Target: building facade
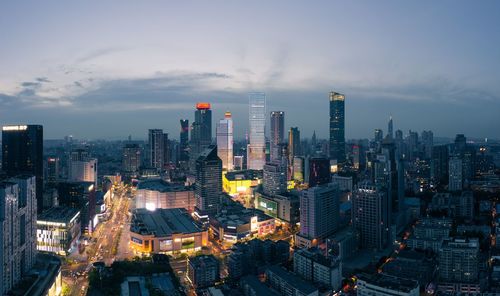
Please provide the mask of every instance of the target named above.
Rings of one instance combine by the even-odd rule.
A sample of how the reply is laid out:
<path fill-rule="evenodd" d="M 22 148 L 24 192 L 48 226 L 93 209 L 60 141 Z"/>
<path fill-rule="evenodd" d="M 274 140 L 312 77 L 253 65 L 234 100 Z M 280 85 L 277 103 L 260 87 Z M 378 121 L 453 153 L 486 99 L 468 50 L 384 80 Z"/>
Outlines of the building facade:
<path fill-rule="evenodd" d="M 265 164 L 266 160 L 265 145 L 265 134 L 266 112 L 266 97 L 265 93 L 249 93 L 249 144 L 247 148 L 247 168 L 250 169 L 261 170 Z"/>
<path fill-rule="evenodd" d="M 285 116 L 283 111 L 271 111 L 270 116 L 270 158 L 271 162 L 276 161 L 281 161 L 281 149 L 280 145 L 284 143 L 284 116 Z"/>
<path fill-rule="evenodd" d="M 330 92 L 329 96 L 330 102 L 330 159 L 334 159 L 337 160 L 337 163 L 342 163 L 346 160 L 345 147 L 345 96 L 342 94 L 334 92 Z"/>
<path fill-rule="evenodd" d="M 218 156 L 222 161 L 222 166 L 224 170 L 228 171 L 232 171 L 234 167 L 233 164 L 233 121 L 230 112 L 226 112 L 224 118 L 220 120 L 217 126 L 216 132 L 217 136 L 217 152 Z"/>
<path fill-rule="evenodd" d="M 222 192 L 222 161 L 217 155 L 217 146 L 213 145 L 206 149 L 201 153 L 196 161 L 196 180 L 195 187 L 196 211 L 199 215 L 212 214 L 216 213 L 218 211 L 220 204 L 220 195 Z"/>

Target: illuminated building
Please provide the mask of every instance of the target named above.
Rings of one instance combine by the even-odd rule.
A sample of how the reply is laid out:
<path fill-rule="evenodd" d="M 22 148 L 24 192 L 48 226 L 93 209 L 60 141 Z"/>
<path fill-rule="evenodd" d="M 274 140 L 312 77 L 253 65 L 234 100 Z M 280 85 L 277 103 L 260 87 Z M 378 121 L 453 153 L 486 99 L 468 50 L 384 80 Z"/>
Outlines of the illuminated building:
<path fill-rule="evenodd" d="M 223 175 L 223 191 L 232 196 L 241 195 L 252 195 L 252 189 L 262 183 L 263 172 L 259 170 L 244 170 L 242 171 L 236 171 L 228 172 Z"/>
<path fill-rule="evenodd" d="M 210 228 L 213 232 L 214 236 L 225 243 L 231 244 L 248 237 L 251 235 L 263 236 L 275 232 L 275 219 L 265 214 L 261 211 L 254 209 L 247 209 L 238 203 L 231 201 L 230 204 L 225 205 L 222 211 L 213 217 L 210 217 Z"/>
<path fill-rule="evenodd" d="M 2 169 L 10 178 L 20 174 L 30 174 L 36 176 L 36 191 L 37 209 L 39 213 L 43 208 L 43 127 L 40 125 L 10 125 L 2 127 Z"/>
<path fill-rule="evenodd" d="M 261 170 L 266 162 L 265 147 L 265 142 L 266 102 L 266 97 L 265 93 L 249 93 L 249 144 L 247 150 L 247 168 L 252 169 Z"/>
<path fill-rule="evenodd" d="M 220 273 L 219 260 L 212 255 L 200 255 L 202 256 L 189 257 L 187 265 L 187 278 L 190 283 L 196 288 L 203 288 L 207 287 L 212 286 L 219 281 L 220 277 Z"/>
<path fill-rule="evenodd" d="M 134 211 L 130 228 L 130 236 L 131 238 L 130 245 L 133 250 L 140 253 L 160 253 L 171 254 L 175 252 L 195 252 L 201 250 L 201 247 L 207 246 L 208 240 L 208 235 L 207 231 L 202 229 L 192 218 L 188 212 L 184 209 L 176 208 L 178 209 L 158 209 L 154 211 L 149 211 L 145 209 L 137 209 Z"/>
<path fill-rule="evenodd" d="M 244 156 L 240 155 L 235 155 L 234 158 L 233 165 L 234 170 L 243 170 L 243 164 Z"/>
<path fill-rule="evenodd" d="M 222 161 L 217 155 L 217 145 L 212 145 L 201 153 L 196 161 L 196 181 L 195 185 L 196 211 L 199 215 L 213 214 L 218 211 L 220 203 L 220 196 L 222 192 Z"/>
<path fill-rule="evenodd" d="M 361 247 L 368 249 L 382 249 L 386 247 L 389 242 L 389 217 L 387 193 L 376 188 L 366 183 L 362 183 L 358 188 L 354 190 L 352 198 L 352 220 L 353 226 L 360 234 Z"/>
<path fill-rule="evenodd" d="M 138 174 L 141 164 L 141 147 L 137 144 L 127 144 L 123 147 L 122 154 L 122 169 L 124 173 L 134 177 Z"/>
<path fill-rule="evenodd" d="M 284 143 L 284 111 L 272 111 L 270 114 L 270 158 L 271 162 L 276 161 L 281 161 L 281 149 L 280 145 Z"/>
<path fill-rule="evenodd" d="M 266 195 L 261 192 L 255 192 L 255 208 L 261 210 L 266 214 L 275 218 L 277 218 L 293 225 L 299 222 L 300 213 L 299 209 L 300 205 L 300 199 L 297 191 L 290 192 L 286 192 L 272 196 Z"/>
<path fill-rule="evenodd" d="M 295 156 L 299 156 L 301 154 L 300 147 L 301 143 L 300 142 L 300 132 L 298 128 L 299 127 L 293 127 L 289 129 L 288 140 L 289 158 L 291 162 Z"/>
<path fill-rule="evenodd" d="M 296 237 L 297 246 L 310 247 L 315 245 L 320 241 L 331 235 L 338 229 L 339 224 L 340 192 L 336 183 L 331 183 L 326 185 L 313 187 L 300 192 L 300 229 L 299 233 Z"/>
<path fill-rule="evenodd" d="M 164 138 L 163 140 L 164 135 L 162 129 L 149 129 L 148 138 L 148 154 L 149 166 L 158 170 L 159 171 L 163 169 L 164 161 Z"/>
<path fill-rule="evenodd" d="M 304 176 L 305 162 L 303 157 L 295 156 L 293 159 L 293 180 L 294 180 L 299 183 L 303 183 L 304 181 Z"/>
<path fill-rule="evenodd" d="M 439 263 L 439 280 L 443 283 L 477 283 L 479 279 L 479 261 L 480 251 L 479 240 L 476 238 L 453 238 L 451 239 L 445 239 L 439 251 L 438 259 Z M 453 291 L 456 292 L 463 292 L 461 291 Z"/>
<path fill-rule="evenodd" d="M 221 119 L 217 125 L 216 133 L 217 135 L 217 152 L 218 156 L 222 161 L 222 166 L 224 170 L 229 171 L 233 170 L 233 122 L 230 112 L 226 112 L 224 119 Z"/>
<path fill-rule="evenodd" d="M 86 232 L 91 233 L 94 229 L 94 228 L 98 223 L 98 217 L 96 214 L 96 187 L 93 183 L 87 182 L 60 182 L 57 187 L 59 195 L 58 196 L 59 206 L 67 206 L 72 207 L 80 211 L 81 215 L 81 223 L 82 233 Z"/>
<path fill-rule="evenodd" d="M 330 182 L 331 175 L 330 172 L 330 161 L 326 158 L 318 157 L 308 158 L 308 165 L 309 163 L 308 172 L 308 183 L 310 187 L 314 187 L 314 186 L 326 184 Z"/>
<path fill-rule="evenodd" d="M 161 179 L 147 179 L 138 183 L 135 196 L 136 208 L 145 208 L 152 211 L 159 209 L 183 208 L 191 212 L 193 212 L 195 205 L 194 189 L 191 187 L 187 187 L 182 184 L 175 184 L 169 183 Z"/>
<path fill-rule="evenodd" d="M 87 158 L 83 160 L 76 160 L 78 161 L 71 160 L 70 163 L 69 177 L 68 180 L 74 182 L 91 182 L 97 185 L 97 158 Z"/>
<path fill-rule="evenodd" d="M 47 160 L 47 167 L 46 176 L 47 180 L 46 180 L 48 184 L 56 184 L 59 179 L 60 168 L 59 163 L 60 165 L 60 159 L 57 157 L 48 157 Z"/>
<path fill-rule="evenodd" d="M 181 127 L 180 136 L 180 156 L 179 160 L 182 162 L 187 162 L 189 159 L 189 120 L 187 119 L 181 119 L 180 122 Z"/>
<path fill-rule="evenodd" d="M 264 194 L 272 196 L 278 194 L 285 192 L 287 189 L 287 166 L 280 163 L 268 163 L 264 165 L 263 172 L 263 190 Z"/>
<path fill-rule="evenodd" d="M 77 240 L 79 239 L 81 232 L 80 212 L 76 209 L 69 207 L 54 207 L 44 212 L 37 218 L 37 228 L 36 232 L 37 242 L 37 250 L 42 251 L 55 253 L 64 256 L 69 254 L 72 248 L 76 247 Z"/>
<path fill-rule="evenodd" d="M 6 181 L 0 182 L 0 240 L 1 244 L 0 253 L 0 290 L 2 295 L 7 295 L 9 291 L 20 282 L 22 278 L 26 276 L 35 263 L 36 257 L 36 195 L 36 176 L 21 175 Z"/>
<path fill-rule="evenodd" d="M 196 168 L 196 161 L 199 155 L 211 144 L 212 140 L 212 112 L 210 103 L 202 102 L 196 104 L 195 119 L 192 125 L 191 133 L 190 150 L 190 169 L 194 172 Z"/>
<path fill-rule="evenodd" d="M 346 158 L 345 153 L 345 95 L 334 92 L 329 92 L 330 106 L 330 159 L 335 159 L 340 164 L 344 163 Z"/>

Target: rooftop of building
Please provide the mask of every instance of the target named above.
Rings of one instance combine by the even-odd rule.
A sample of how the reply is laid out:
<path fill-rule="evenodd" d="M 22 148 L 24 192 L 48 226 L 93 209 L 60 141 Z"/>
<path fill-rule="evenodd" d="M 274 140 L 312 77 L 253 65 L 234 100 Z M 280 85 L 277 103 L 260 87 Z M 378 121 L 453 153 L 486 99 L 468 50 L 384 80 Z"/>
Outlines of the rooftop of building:
<path fill-rule="evenodd" d="M 63 223 L 67 223 L 74 219 L 74 218 L 80 214 L 80 213 L 77 209 L 70 207 L 63 206 L 59 206 L 57 207 L 53 207 L 42 212 L 37 218 L 37 222 L 43 221 L 58 222 Z"/>
<path fill-rule="evenodd" d="M 138 183 L 137 188 L 137 190 L 149 190 L 161 192 L 177 192 L 189 190 L 190 189 L 183 184 L 167 182 L 161 179 L 155 179 L 148 179 L 142 180 Z"/>
<path fill-rule="evenodd" d="M 331 257 L 324 256 L 322 252 L 318 249 L 318 248 L 315 247 L 308 249 L 300 249 L 295 252 L 295 254 L 311 259 L 311 260 L 324 266 L 329 266 L 327 267 L 333 266 L 339 262 L 336 261 Z"/>
<path fill-rule="evenodd" d="M 466 249 L 479 250 L 479 239 L 477 238 L 448 238 L 450 239 L 445 239 L 442 244 L 442 248 L 447 248 Z"/>
<path fill-rule="evenodd" d="M 250 208 L 246 208 L 238 203 L 232 203 L 223 205 L 222 209 L 211 221 L 219 224 L 223 226 L 237 226 L 250 223 L 250 222 L 253 217 L 257 217 L 258 221 L 263 221 L 273 219 L 272 217 L 267 215 L 263 212 L 259 210 Z"/>
<path fill-rule="evenodd" d="M 252 275 L 248 275 L 241 278 L 240 282 L 244 285 L 248 285 L 257 295 L 263 295 L 276 296 L 281 295 L 261 282 L 259 280 L 256 276 Z"/>
<path fill-rule="evenodd" d="M 364 273 L 357 276 L 358 280 L 361 280 L 373 285 L 395 291 L 399 291 L 407 293 L 415 289 L 418 289 L 419 285 L 417 281 L 405 279 L 393 276 L 378 273 L 374 274 L 368 274 Z"/>
<path fill-rule="evenodd" d="M 318 290 L 318 289 L 308 282 L 304 280 L 298 276 L 290 272 L 279 266 L 275 265 L 272 265 L 267 268 L 266 273 L 269 271 L 275 274 L 281 278 L 294 288 L 299 291 L 306 295 L 310 294 Z"/>
<path fill-rule="evenodd" d="M 218 265 L 219 263 L 218 259 L 215 256 L 211 255 L 201 255 L 199 256 L 189 257 L 189 264 L 196 267 L 200 267 L 214 265 Z"/>
<path fill-rule="evenodd" d="M 252 170 L 250 169 L 248 170 L 233 171 L 225 173 L 225 178 L 230 181 L 241 180 L 258 180 L 263 178 L 263 174 L 262 170 Z"/>
<path fill-rule="evenodd" d="M 178 233 L 192 233 L 201 232 L 202 230 L 185 209 L 177 208 L 172 209 L 156 209 L 155 211 L 151 211 L 144 209 L 136 209 L 133 213 L 132 223 L 130 228 L 131 232 L 139 233 L 145 235 L 154 235 L 157 237 L 163 237 Z"/>

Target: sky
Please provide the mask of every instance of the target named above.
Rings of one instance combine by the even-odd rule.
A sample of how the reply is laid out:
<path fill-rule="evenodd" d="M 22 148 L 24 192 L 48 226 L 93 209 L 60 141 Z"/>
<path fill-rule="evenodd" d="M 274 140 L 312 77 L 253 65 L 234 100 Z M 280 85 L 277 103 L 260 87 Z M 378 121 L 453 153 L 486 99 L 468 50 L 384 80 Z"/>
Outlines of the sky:
<path fill-rule="evenodd" d="M 387 129 L 388 116 L 393 115 L 395 130 L 433 130 L 435 136 L 450 137 L 462 132 L 469 137 L 500 139 L 500 1 L 492 1 L 184 1 L 4 1 L 0 2 L 0 124 L 30 123 L 43 125 L 45 139 L 61 138 L 67 135 L 87 139 L 146 139 L 148 128 L 162 128 L 177 140 L 179 136 L 179 118 L 194 119 L 194 103 L 201 101 L 211 102 L 213 111 L 213 127 L 227 110 L 233 113 L 236 138 L 243 138 L 248 128 L 248 92 L 257 91 L 267 93 L 267 111 L 285 111 L 285 128 L 298 126 L 303 137 L 310 137 L 314 130 L 321 138 L 328 138 L 328 91 L 336 91 L 346 95 L 346 138 L 372 137 L 375 128 Z"/>

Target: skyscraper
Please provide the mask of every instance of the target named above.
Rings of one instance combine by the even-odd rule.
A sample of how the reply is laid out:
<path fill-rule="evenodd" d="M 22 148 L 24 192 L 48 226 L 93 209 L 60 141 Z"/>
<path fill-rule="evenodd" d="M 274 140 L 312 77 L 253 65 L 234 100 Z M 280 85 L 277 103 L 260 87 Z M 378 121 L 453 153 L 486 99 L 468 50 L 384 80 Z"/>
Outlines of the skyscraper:
<path fill-rule="evenodd" d="M 196 161 L 198 157 L 204 150 L 210 146 L 212 139 L 212 114 L 211 107 L 210 103 L 202 102 L 196 103 L 195 120 L 192 125 L 191 137 L 190 152 L 190 164 L 191 170 L 194 170 L 196 165 Z"/>
<path fill-rule="evenodd" d="M 448 189 L 451 191 L 458 191 L 463 189 L 463 165 L 462 161 L 463 160 L 458 157 L 454 156 L 449 158 L 449 164 L 448 166 L 449 170 Z"/>
<path fill-rule="evenodd" d="M 163 143 L 164 141 L 163 150 L 163 167 L 161 168 L 166 168 L 167 166 L 170 162 L 170 142 L 168 137 L 168 133 L 164 133 L 163 136 Z"/>
<path fill-rule="evenodd" d="M 217 145 L 211 145 L 201 153 L 196 161 L 196 179 L 195 188 L 196 208 L 195 210 L 199 216 L 203 215 L 216 213 L 219 207 L 220 199 L 220 195 L 222 191 L 222 161 L 217 155 Z"/>
<path fill-rule="evenodd" d="M 423 155 L 425 159 L 430 159 L 432 158 L 433 138 L 433 132 L 429 130 L 430 131 L 426 131 L 424 130 L 421 135 L 422 140 L 423 152 L 424 155 Z"/>
<path fill-rule="evenodd" d="M 4 126 L 2 130 L 2 168 L 8 176 L 13 177 L 20 174 L 29 174 L 36 176 L 36 190 L 37 210 L 40 211 L 43 209 L 43 127 L 40 125 L 11 125 L 9 126 Z"/>
<path fill-rule="evenodd" d="M 329 96 L 330 100 L 330 159 L 335 159 L 340 164 L 344 163 L 346 159 L 345 152 L 345 96 L 342 94 L 334 92 L 330 92 Z"/>
<path fill-rule="evenodd" d="M 387 193 L 376 188 L 366 183 L 358 185 L 360 186 L 353 192 L 352 201 L 352 219 L 353 227 L 360 232 L 361 248 L 374 249 L 383 249 L 389 241 L 389 217 Z"/>
<path fill-rule="evenodd" d="M 216 133 L 217 137 L 217 152 L 218 156 L 222 161 L 222 165 L 225 170 L 229 171 L 233 170 L 233 121 L 230 112 L 226 112 L 224 119 L 221 119 L 217 125 Z"/>
<path fill-rule="evenodd" d="M 162 170 L 164 163 L 164 138 L 163 140 L 164 135 L 162 129 L 149 129 L 148 142 L 148 150 L 149 166 L 158 170 Z"/>
<path fill-rule="evenodd" d="M 311 240 L 318 239 L 323 239 L 332 234 L 338 229 L 339 215 L 339 191 L 337 183 L 331 183 L 327 185 L 312 187 L 306 190 L 301 191 L 300 200 L 300 230 L 299 235 L 304 238 L 307 238 Z"/>
<path fill-rule="evenodd" d="M 310 187 L 321 185 L 329 183 L 331 178 L 330 167 L 330 163 L 327 158 L 319 157 L 308 158 L 308 176 L 307 180 Z"/>
<path fill-rule="evenodd" d="M 287 168 L 285 163 L 285 165 L 279 162 L 271 162 L 264 165 L 263 172 L 263 191 L 265 195 L 273 196 L 285 192 L 287 188 Z"/>
<path fill-rule="evenodd" d="M 36 213 L 37 201 L 35 197 L 36 187 L 36 177 L 29 175 L 22 175 L 0 183 L 0 240 L 1 244 L 0 269 L 0 293 L 4 295 L 22 280 L 35 263 L 36 251 L 36 225 L 37 215 Z"/>
<path fill-rule="evenodd" d="M 122 169 L 125 173 L 129 175 L 133 175 L 137 174 L 141 165 L 141 149 L 139 145 L 137 144 L 125 144 L 122 151 Z"/>
<path fill-rule="evenodd" d="M 180 122 L 181 127 L 180 134 L 180 159 L 178 159 L 182 162 L 187 162 L 189 159 L 189 120 L 187 119 L 181 119 Z"/>
<path fill-rule="evenodd" d="M 388 135 L 391 139 L 392 138 L 394 137 L 393 130 L 393 120 L 391 115 L 388 122 Z"/>
<path fill-rule="evenodd" d="M 288 144 L 289 153 L 289 159 L 292 160 L 296 156 L 297 156 L 301 155 L 300 146 L 300 132 L 298 128 L 299 127 L 291 127 L 289 131 L 288 139 L 289 145 Z"/>
<path fill-rule="evenodd" d="M 265 93 L 254 92 L 249 94 L 249 143 L 247 151 L 247 168 L 252 169 L 261 170 L 266 162 L 265 147 L 265 131 L 266 97 Z"/>
<path fill-rule="evenodd" d="M 280 144 L 284 143 L 284 111 L 272 111 L 270 114 L 270 161 L 277 161 L 281 160 L 280 153 L 281 148 Z"/>

